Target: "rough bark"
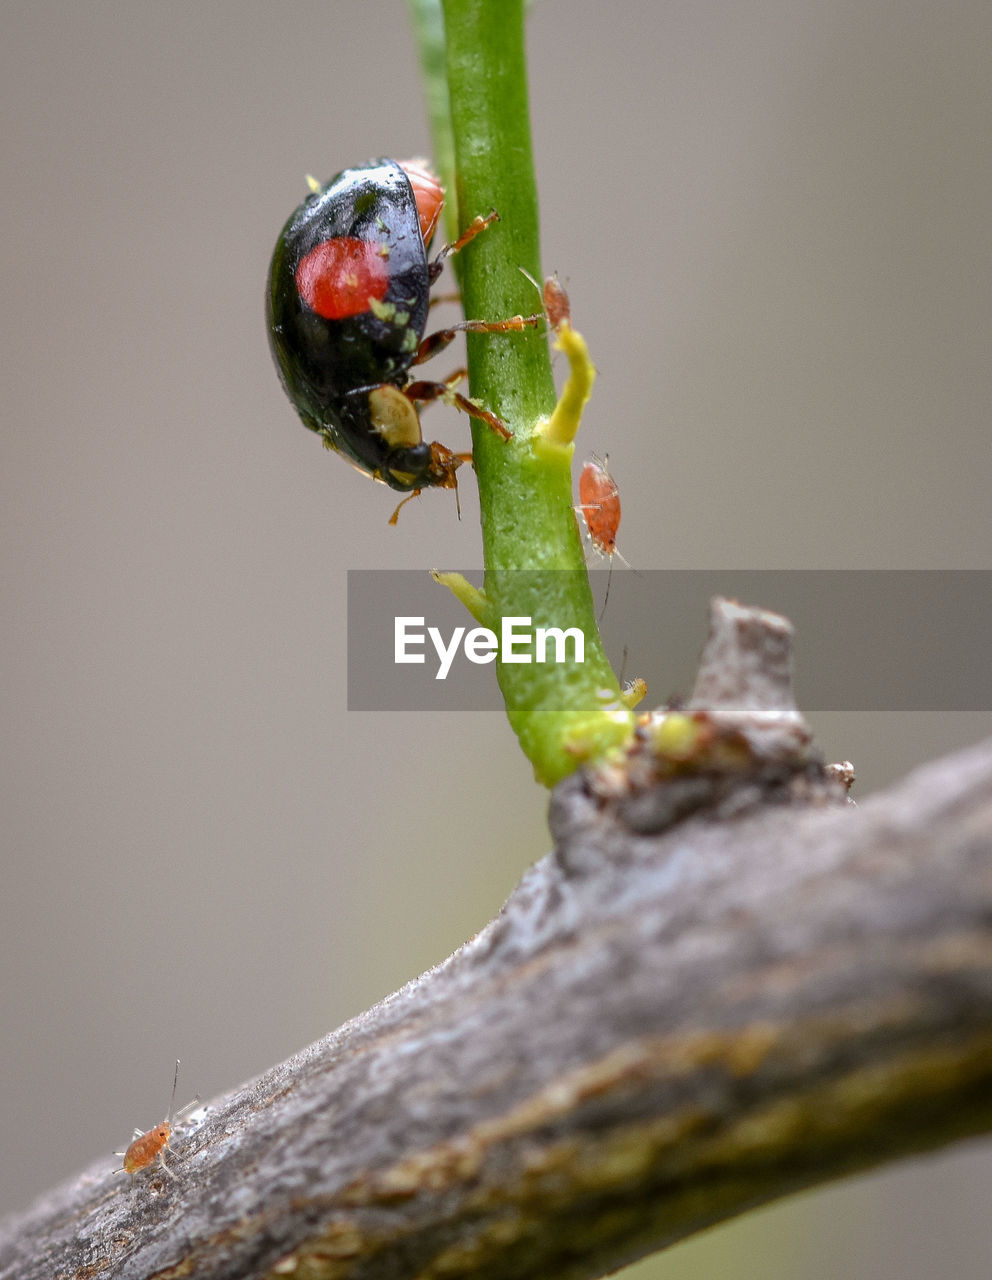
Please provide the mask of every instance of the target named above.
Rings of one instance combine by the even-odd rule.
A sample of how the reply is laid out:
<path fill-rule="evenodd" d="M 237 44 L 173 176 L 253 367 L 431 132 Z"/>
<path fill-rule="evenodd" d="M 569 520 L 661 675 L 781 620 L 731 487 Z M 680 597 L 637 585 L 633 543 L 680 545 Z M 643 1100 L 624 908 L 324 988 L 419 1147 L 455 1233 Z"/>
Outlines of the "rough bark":
<path fill-rule="evenodd" d="M 989 1130 L 992 1115 L 992 741 L 921 770 L 856 808 L 841 802 L 828 773 L 796 755 L 786 770 L 770 751 L 761 766 L 731 781 L 697 768 L 626 788 L 608 774 L 581 773 L 559 786 L 552 799 L 553 851 L 526 875 L 497 918 L 453 956 L 360 1017 L 177 1128 L 172 1145 L 175 1180 L 152 1168 L 135 1180 L 109 1174 L 107 1157 L 0 1229 L 0 1275 L 25 1280 L 96 1276 L 250 1278 L 593 1277 L 748 1208 L 818 1182 Z"/>

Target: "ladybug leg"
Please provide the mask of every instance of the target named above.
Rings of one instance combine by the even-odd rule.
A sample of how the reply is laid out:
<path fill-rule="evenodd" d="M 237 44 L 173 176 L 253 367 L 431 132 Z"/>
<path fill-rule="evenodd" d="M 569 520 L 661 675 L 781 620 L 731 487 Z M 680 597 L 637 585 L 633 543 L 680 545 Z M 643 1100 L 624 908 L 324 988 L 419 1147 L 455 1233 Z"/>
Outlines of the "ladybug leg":
<path fill-rule="evenodd" d="M 436 331 L 422 339 L 411 364 L 415 365 L 425 362 L 444 349 L 453 341 L 458 331 L 457 327 L 453 327 Z"/>
<path fill-rule="evenodd" d="M 419 497 L 422 493 L 422 489 L 417 489 L 412 492 L 399 503 L 390 517 L 388 523 L 391 526 L 397 526 L 400 510 L 410 501 Z M 456 500 L 456 510 L 459 521 L 461 519 L 460 506 L 460 502 L 457 483 L 452 486 L 454 488 Z M 466 457 L 471 461 L 471 454 L 467 455 L 457 455 L 462 458 Z"/>
<path fill-rule="evenodd" d="M 429 302 L 429 308 L 439 305 L 449 303 L 460 303 L 461 297 L 460 293 L 454 292 L 455 293 L 435 295 L 431 296 Z"/>
<path fill-rule="evenodd" d="M 421 342 L 411 364 L 415 365 L 425 362 L 446 348 L 454 339 L 459 332 L 487 333 L 519 332 L 529 328 L 534 328 L 544 320 L 544 315 L 535 315 L 524 317 L 519 315 L 498 321 L 467 320 L 427 335 Z"/>
<path fill-rule="evenodd" d="M 477 215 L 456 241 L 443 246 L 434 260 L 429 266 L 431 284 L 440 276 L 444 260 L 464 247 L 493 223 L 500 220 L 498 212 L 494 209 L 487 215 Z"/>
<path fill-rule="evenodd" d="M 407 396 L 420 404 L 424 404 L 441 399 L 456 406 L 467 414 L 483 422 L 506 441 L 513 435 L 504 422 L 498 417 L 455 390 L 445 382 L 418 381 L 407 385 L 404 391 Z"/>
<path fill-rule="evenodd" d="M 443 381 L 443 385 L 452 391 L 463 380 L 468 377 L 468 370 L 464 366 L 450 373 Z M 433 399 L 418 402 L 420 407 L 426 407 L 433 403 Z M 470 454 L 464 456 L 458 455 L 463 461 L 472 459 Z M 438 394 L 437 399 L 443 398 Z"/>
<path fill-rule="evenodd" d="M 420 489 L 415 489 L 397 505 L 389 519 L 388 524 L 393 527 L 397 524 L 400 510 L 410 501 L 420 496 L 423 491 Z"/>
<path fill-rule="evenodd" d="M 429 475 L 429 483 L 438 487 L 455 489 L 456 509 L 460 520 L 460 502 L 458 493 L 457 474 L 458 467 L 466 462 L 472 463 L 472 453 L 456 453 L 436 442 L 431 445 L 431 467 Z M 397 505 L 388 523 L 395 526 L 401 509 L 407 502 L 421 494 L 422 489 L 418 488 L 413 491 Z"/>

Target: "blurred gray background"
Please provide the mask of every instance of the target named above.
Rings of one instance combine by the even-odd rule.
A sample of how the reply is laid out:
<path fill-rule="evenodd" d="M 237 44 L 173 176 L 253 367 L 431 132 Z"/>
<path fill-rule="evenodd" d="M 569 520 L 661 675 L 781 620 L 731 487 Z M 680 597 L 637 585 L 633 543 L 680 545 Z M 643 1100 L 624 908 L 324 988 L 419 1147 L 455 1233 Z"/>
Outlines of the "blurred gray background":
<path fill-rule="evenodd" d="M 211 1098 L 297 1050 L 443 957 L 483 924 L 546 844 L 545 800 L 504 721 L 496 714 L 349 715 L 345 709 L 345 570 L 480 564 L 477 506 L 466 475 L 459 524 L 449 494 L 428 493 L 389 528 L 394 496 L 325 453 L 296 420 L 271 368 L 262 319 L 263 281 L 274 238 L 314 172 L 323 178 L 366 157 L 430 152 L 406 10 L 399 0 L 130 4 L 5 0 L 0 47 L 4 397 L 2 488 L 3 887 L 0 896 L 0 1094 L 3 1100 L 0 1211 L 12 1209 L 164 1115 L 175 1056 L 184 1058 L 180 1094 Z M 934 4 L 808 0 L 648 2 L 536 0 L 529 29 L 545 269 L 560 272 L 601 374 L 584 428 L 586 450 L 607 451 L 625 503 L 620 548 L 637 567 L 990 568 L 990 489 L 991 9 L 986 0 Z M 990 1273 L 989 1146 L 976 1144 L 756 1213 L 644 1265 L 650 1276 L 984 1278 Z M 988 714 L 818 715 L 825 752 L 855 760 L 863 796 L 923 760 L 992 732 Z M 431 434 L 467 448 L 466 424 L 441 406 L 431 411 Z"/>

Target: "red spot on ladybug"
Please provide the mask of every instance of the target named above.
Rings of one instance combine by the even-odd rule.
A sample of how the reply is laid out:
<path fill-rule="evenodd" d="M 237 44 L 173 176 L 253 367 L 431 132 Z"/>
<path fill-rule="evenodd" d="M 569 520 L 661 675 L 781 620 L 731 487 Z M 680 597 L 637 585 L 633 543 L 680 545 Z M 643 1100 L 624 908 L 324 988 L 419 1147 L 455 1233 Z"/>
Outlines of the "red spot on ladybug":
<path fill-rule="evenodd" d="M 617 552 L 616 541 L 621 515 L 621 506 L 618 488 L 605 463 L 594 457 L 584 463 L 579 479 L 579 489 L 580 509 L 584 517 L 591 540 L 597 551 L 612 558 Z"/>
<path fill-rule="evenodd" d="M 299 261 L 295 273 L 296 286 L 302 299 L 317 314 L 328 320 L 340 320 L 368 312 L 372 301 L 382 301 L 389 287 L 389 267 L 382 254 L 380 246 L 367 241 L 346 237 L 338 237 L 319 243 Z"/>

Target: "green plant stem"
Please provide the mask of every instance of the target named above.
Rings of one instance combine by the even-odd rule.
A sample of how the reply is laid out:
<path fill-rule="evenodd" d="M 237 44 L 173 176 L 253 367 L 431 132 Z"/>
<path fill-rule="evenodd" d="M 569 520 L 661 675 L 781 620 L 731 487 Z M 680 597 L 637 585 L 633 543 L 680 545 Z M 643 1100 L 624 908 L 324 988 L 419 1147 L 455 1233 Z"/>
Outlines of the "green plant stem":
<path fill-rule="evenodd" d="M 509 719 L 541 782 L 553 784 L 587 758 L 601 755 L 629 738 L 633 721 L 601 644 L 572 498 L 570 443 L 549 444 L 541 430 L 557 403 L 547 341 L 540 331 L 467 337 L 471 394 L 510 425 L 514 438 L 505 442 L 483 424 L 473 422 L 473 459 L 479 481 L 485 570 L 484 593 L 459 592 L 478 619 L 498 632 L 502 617 L 530 617 L 535 626 L 582 629 L 585 639 L 584 662 L 515 664 L 498 658 L 497 672 Z M 520 268 L 541 280 L 537 197 L 531 146 L 522 0 L 443 0 L 448 97 L 455 166 L 454 185 L 446 174 L 462 228 L 477 215 L 498 209 L 501 221 L 471 243 L 456 261 L 466 315 L 491 320 L 538 311 L 540 299 Z M 415 12 L 426 8 L 428 0 L 416 0 Z"/>
<path fill-rule="evenodd" d="M 454 176 L 454 145 L 452 135 L 446 68 L 444 21 L 440 0 L 408 0 L 412 24 L 417 43 L 434 151 L 434 166 L 447 190 L 453 190 Z M 443 215 L 447 241 L 454 242 L 458 236 L 456 203 L 452 200 L 445 204 Z"/>

